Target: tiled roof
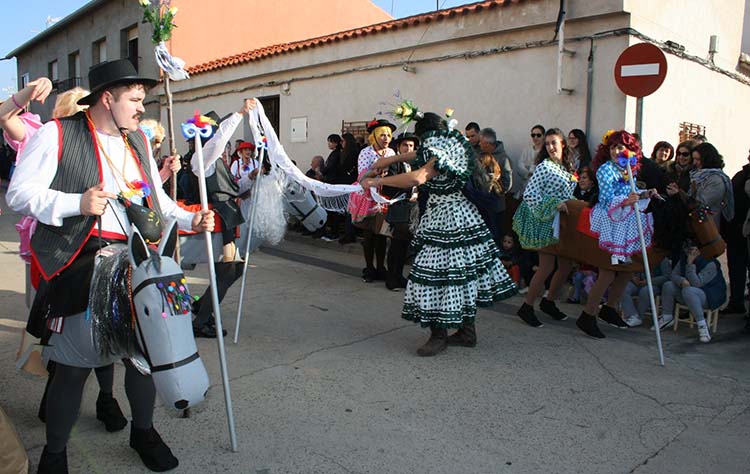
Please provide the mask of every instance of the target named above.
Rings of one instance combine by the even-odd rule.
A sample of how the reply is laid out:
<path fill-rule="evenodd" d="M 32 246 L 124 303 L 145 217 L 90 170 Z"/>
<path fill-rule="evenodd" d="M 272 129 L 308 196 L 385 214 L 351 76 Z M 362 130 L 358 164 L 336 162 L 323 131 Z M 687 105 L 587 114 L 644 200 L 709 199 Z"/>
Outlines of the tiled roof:
<path fill-rule="evenodd" d="M 304 40 L 265 47 L 250 51 L 218 59 L 188 68 L 187 71 L 192 75 L 198 74 L 245 63 L 264 59 L 273 56 L 352 39 L 373 34 L 377 34 L 443 20 L 493 9 L 512 4 L 520 3 L 525 0 L 488 0 L 417 15 L 358 28 Z"/>

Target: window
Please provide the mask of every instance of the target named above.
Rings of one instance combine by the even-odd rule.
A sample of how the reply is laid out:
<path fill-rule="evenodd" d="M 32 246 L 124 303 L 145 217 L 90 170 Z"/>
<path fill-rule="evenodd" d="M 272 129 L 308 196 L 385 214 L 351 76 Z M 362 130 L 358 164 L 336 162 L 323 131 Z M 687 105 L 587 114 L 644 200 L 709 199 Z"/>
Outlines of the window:
<path fill-rule="evenodd" d="M 92 48 L 92 65 L 94 65 L 107 61 L 107 45 L 106 38 L 102 38 L 93 43 Z"/>
<path fill-rule="evenodd" d="M 68 75 L 67 79 L 59 81 L 57 86 L 58 92 L 64 92 L 80 85 L 81 83 L 81 72 L 80 55 L 78 51 L 68 54 Z"/>
<path fill-rule="evenodd" d="M 58 62 L 59 61 L 55 60 L 48 63 L 48 77 L 52 83 L 53 87 L 53 90 L 56 90 L 59 81 L 58 68 Z"/>
<path fill-rule="evenodd" d="M 138 51 L 138 29 L 137 24 L 122 30 L 121 31 L 121 57 L 129 59 L 138 72 L 138 64 L 139 60 Z"/>
<path fill-rule="evenodd" d="M 706 134 L 706 127 L 702 125 L 695 124 L 687 122 L 683 122 L 679 124 L 680 129 L 679 132 L 680 142 L 690 139 L 699 134 L 705 136 Z"/>
<path fill-rule="evenodd" d="M 276 131 L 280 139 L 282 132 L 279 128 L 280 108 L 280 96 L 276 95 L 274 96 L 270 96 L 262 97 L 258 99 L 262 104 L 269 121 Z M 243 136 L 246 137 L 252 137 L 252 133 L 249 125 L 247 121 L 244 121 Z"/>

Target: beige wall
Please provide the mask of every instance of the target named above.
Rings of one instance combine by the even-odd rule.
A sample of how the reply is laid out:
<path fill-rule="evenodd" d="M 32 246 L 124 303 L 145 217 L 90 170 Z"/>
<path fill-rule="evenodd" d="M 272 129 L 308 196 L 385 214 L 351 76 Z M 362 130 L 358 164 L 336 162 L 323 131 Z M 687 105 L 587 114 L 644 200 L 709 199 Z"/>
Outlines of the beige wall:
<path fill-rule="evenodd" d="M 174 29 L 170 45 L 172 53 L 184 59 L 188 66 L 195 66 L 209 61 L 268 46 L 302 40 L 340 31 L 390 20 L 390 16 L 369 0 L 290 0 L 278 1 L 256 0 L 222 0 L 214 6 L 209 3 L 192 0 L 172 0 L 172 5 L 179 7 L 177 18 L 178 27 Z"/>

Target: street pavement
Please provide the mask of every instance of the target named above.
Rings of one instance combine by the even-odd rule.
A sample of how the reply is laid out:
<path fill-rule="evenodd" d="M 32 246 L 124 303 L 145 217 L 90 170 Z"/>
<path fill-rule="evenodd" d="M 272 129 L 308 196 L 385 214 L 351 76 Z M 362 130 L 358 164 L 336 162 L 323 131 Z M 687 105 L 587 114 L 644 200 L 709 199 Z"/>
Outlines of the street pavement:
<path fill-rule="evenodd" d="M 659 366 L 654 334 L 646 328 L 620 330 L 606 326 L 606 340 L 587 339 L 574 325 L 580 306 L 560 306 L 571 318 L 559 323 L 541 315 L 545 327 L 534 330 L 515 317 L 519 296 L 478 312 L 479 345 L 473 349 L 452 347 L 435 358 L 418 358 L 414 350 L 427 339 L 427 331 L 399 318 L 402 293 L 388 291 L 381 283 L 365 284 L 359 277 L 362 261 L 353 244 L 341 251 L 337 243 L 309 245 L 313 240 L 292 235 L 289 240 L 252 255 L 239 343 L 232 343 L 239 292 L 239 282 L 229 292 L 222 306 L 231 389 L 239 445 L 236 453 L 231 451 L 215 340 L 198 339 L 198 347 L 212 383 L 208 399 L 183 419 L 157 401 L 154 425 L 181 462 L 175 473 L 579 473 L 750 473 L 750 337 L 741 333 L 742 315 L 722 317 L 712 343 L 701 345 L 692 329 L 664 332 L 666 367 Z M 18 239 L 13 226 L 20 217 L 9 211 L 2 196 L 0 224 L 0 402 L 19 432 L 34 470 L 45 442 L 44 425 L 35 417 L 45 380 L 14 370 L 14 359 L 27 314 L 24 302 L 24 267 L 17 255 Z M 67 448 L 71 473 L 137 473 L 148 472 L 128 443 L 129 429 L 109 434 L 95 418 L 96 382 L 92 375 L 87 384 L 80 417 Z M 206 266 L 186 273 L 193 293 L 200 294 L 208 283 Z M 124 367 L 116 364 L 115 395 L 129 418 L 129 409 L 122 382 Z"/>

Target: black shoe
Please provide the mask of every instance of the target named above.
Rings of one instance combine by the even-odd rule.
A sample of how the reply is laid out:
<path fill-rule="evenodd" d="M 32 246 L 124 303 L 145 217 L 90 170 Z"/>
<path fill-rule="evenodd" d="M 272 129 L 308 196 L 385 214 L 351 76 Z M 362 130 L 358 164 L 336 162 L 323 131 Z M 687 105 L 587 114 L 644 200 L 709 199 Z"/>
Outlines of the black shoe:
<path fill-rule="evenodd" d="M 96 404 L 96 418 L 104 423 L 105 429 L 109 432 L 114 432 L 122 430 L 127 425 L 127 421 L 122 412 L 116 399 L 110 394 L 105 394 L 100 391 Z"/>
<path fill-rule="evenodd" d="M 375 272 L 374 279 L 377 280 L 381 281 L 385 281 L 387 279 L 388 273 L 386 269 L 384 268 L 379 268 L 375 270 Z"/>
<path fill-rule="evenodd" d="M 517 314 L 521 319 L 529 325 L 536 328 L 544 326 L 540 321 L 539 321 L 534 312 L 533 306 L 523 303 Z"/>
<path fill-rule="evenodd" d="M 609 324 L 615 327 L 620 328 L 630 328 L 622 319 L 619 314 L 617 310 L 611 307 L 606 305 L 602 305 L 599 312 L 598 317 Z"/>
<path fill-rule="evenodd" d="M 362 274 L 363 282 L 370 283 L 376 280 L 376 272 L 374 268 L 364 268 Z"/>
<path fill-rule="evenodd" d="M 193 331 L 194 337 L 199 338 L 217 338 L 217 332 L 215 327 L 207 323 L 201 326 L 193 326 Z M 227 336 L 227 330 L 222 330 L 223 336 Z"/>
<path fill-rule="evenodd" d="M 59 453 L 51 453 L 47 451 L 47 447 L 45 446 L 38 465 L 37 474 L 68 474 L 67 458 L 66 449 Z"/>
<path fill-rule="evenodd" d="M 583 310 L 576 322 L 576 326 L 589 336 L 600 339 L 607 337 L 602 333 L 597 324 L 596 317 L 587 313 Z"/>
<path fill-rule="evenodd" d="M 342 236 L 338 241 L 339 243 L 343 245 L 344 244 L 352 243 L 356 242 L 356 237 L 354 236 Z"/>
<path fill-rule="evenodd" d="M 540 303 L 540 310 L 550 316 L 554 319 L 560 321 L 567 320 L 568 316 L 557 308 L 556 304 L 553 301 L 543 297 Z"/>
<path fill-rule="evenodd" d="M 398 281 L 394 281 L 394 279 L 389 277 L 385 279 L 385 285 L 388 290 L 395 291 L 399 291 L 404 287 L 400 286 L 400 285 Z"/>
<path fill-rule="evenodd" d="M 134 449 L 139 455 L 146 467 L 155 472 L 164 472 L 176 468 L 179 464 L 178 459 L 174 456 L 169 448 L 163 441 L 153 427 L 147 430 L 141 430 L 131 426 L 130 441 L 130 447 Z"/>

